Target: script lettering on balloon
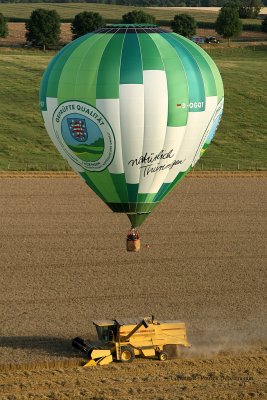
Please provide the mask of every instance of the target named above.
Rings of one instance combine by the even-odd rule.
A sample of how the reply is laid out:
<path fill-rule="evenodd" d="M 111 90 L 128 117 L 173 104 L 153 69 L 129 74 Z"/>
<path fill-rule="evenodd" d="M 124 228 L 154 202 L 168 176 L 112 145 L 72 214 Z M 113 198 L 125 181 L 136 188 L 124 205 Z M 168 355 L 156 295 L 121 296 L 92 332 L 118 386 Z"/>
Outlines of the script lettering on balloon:
<path fill-rule="evenodd" d="M 168 151 L 162 150 L 157 153 L 151 152 L 153 153 L 146 153 L 136 158 L 129 161 L 127 165 L 133 166 L 131 167 L 137 166 L 141 169 L 144 177 L 148 176 L 149 174 L 158 172 L 159 171 L 163 171 L 167 169 L 171 170 L 174 166 L 182 164 L 185 160 L 174 159 L 175 155 L 173 149 Z"/>

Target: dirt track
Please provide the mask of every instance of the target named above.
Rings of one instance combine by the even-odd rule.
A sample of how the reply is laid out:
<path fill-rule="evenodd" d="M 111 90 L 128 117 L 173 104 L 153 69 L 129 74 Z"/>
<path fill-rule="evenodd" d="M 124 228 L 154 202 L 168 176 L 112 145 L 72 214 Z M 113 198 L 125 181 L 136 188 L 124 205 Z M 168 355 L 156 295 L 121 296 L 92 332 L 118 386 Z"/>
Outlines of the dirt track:
<path fill-rule="evenodd" d="M 1 274 L 0 307 L 1 322 L 0 331 L 0 383 L 0 399 L 6 399 L 140 399 L 229 399 L 266 398 L 266 343 L 266 245 L 266 178 L 262 177 L 219 178 L 213 177 L 185 179 L 165 201 L 151 215 L 141 230 L 143 245 L 149 242 L 150 248 L 143 247 L 140 254 L 128 254 L 123 247 L 128 225 L 126 216 L 112 214 L 78 178 L 0 179 L 1 256 L 0 261 Z M 82 358 L 75 355 L 69 345 L 70 338 L 78 334 L 87 337 L 93 335 L 90 319 L 151 315 L 161 318 L 178 318 L 186 322 L 192 349 L 178 360 L 161 363 L 157 361 L 141 360 L 129 365 L 113 364 L 109 366 L 85 371 L 78 366 Z"/>

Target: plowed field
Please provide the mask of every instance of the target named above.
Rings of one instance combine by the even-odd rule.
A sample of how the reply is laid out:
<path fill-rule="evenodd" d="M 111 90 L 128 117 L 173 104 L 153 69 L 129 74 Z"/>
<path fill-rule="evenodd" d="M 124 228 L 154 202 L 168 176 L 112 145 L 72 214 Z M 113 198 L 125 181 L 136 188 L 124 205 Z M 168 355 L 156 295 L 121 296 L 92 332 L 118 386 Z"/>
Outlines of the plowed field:
<path fill-rule="evenodd" d="M 266 293 L 266 175 L 250 176 L 236 174 L 232 177 L 221 175 L 186 178 L 152 214 L 141 229 L 142 249 L 138 254 L 126 253 L 125 248 L 125 236 L 129 225 L 125 216 L 113 214 L 86 186 L 80 179 L 74 177 L 40 178 L 32 177 L 0 179 L 0 266 L 1 270 L 0 281 L 0 399 L 69 399 L 120 400 L 232 399 L 267 398 L 266 365 L 267 358 Z M 135 360 L 132 364 L 113 363 L 105 367 L 82 369 L 79 365 L 83 359 L 71 349 L 70 338 L 79 335 L 90 339 L 95 335 L 90 320 L 103 318 L 144 316 L 153 314 L 159 319 L 180 319 L 186 322 L 191 349 L 181 354 L 181 358 L 164 362 L 148 359 Z"/>

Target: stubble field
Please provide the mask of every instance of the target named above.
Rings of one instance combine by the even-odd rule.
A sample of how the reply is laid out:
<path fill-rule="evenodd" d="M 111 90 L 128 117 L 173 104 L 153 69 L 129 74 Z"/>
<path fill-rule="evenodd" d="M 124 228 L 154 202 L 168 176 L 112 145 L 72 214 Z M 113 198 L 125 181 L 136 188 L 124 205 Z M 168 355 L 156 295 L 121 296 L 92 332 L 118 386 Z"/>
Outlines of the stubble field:
<path fill-rule="evenodd" d="M 0 179 L 1 256 L 0 327 L 0 398 L 5 400 L 30 399 L 143 399 L 147 400 L 206 399 L 233 399 L 266 398 L 266 299 L 264 295 L 266 288 L 266 173 L 222 175 L 208 174 L 186 178 L 154 212 L 141 229 L 143 247 L 139 255 L 125 252 L 125 235 L 129 225 L 125 216 L 113 214 L 78 178 L 70 177 L 52 178 L 28 177 Z M 84 370 L 79 366 L 83 358 L 71 349 L 70 340 L 77 335 L 88 338 L 94 337 L 91 319 L 122 317 L 140 317 L 153 314 L 159 319 L 179 319 L 186 322 L 191 349 L 181 355 L 181 359 L 162 362 L 146 359 L 138 360 L 129 365 L 114 363 L 108 366 Z"/>

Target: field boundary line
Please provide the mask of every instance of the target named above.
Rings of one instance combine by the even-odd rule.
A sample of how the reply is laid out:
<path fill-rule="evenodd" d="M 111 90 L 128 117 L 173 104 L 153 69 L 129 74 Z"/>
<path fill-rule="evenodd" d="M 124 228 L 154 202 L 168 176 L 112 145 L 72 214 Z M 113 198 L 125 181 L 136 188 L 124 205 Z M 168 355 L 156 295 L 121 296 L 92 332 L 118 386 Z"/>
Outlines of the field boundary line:
<path fill-rule="evenodd" d="M 211 177 L 220 178 L 226 178 L 224 177 L 233 178 L 245 178 L 252 177 L 259 178 L 259 177 L 263 178 L 267 178 L 267 171 L 192 171 L 185 177 L 188 178 L 213 178 Z"/>
<path fill-rule="evenodd" d="M 79 176 L 74 172 L 72 171 L 0 171 L 0 179 L 3 178 L 75 178 Z"/>
<path fill-rule="evenodd" d="M 0 179 L 21 178 L 25 179 L 38 178 L 77 178 L 78 176 L 75 172 L 69 171 L 0 171 Z M 267 178 L 267 171 L 192 171 L 185 177 L 188 178 L 246 178 L 250 177 L 261 178 Z"/>

